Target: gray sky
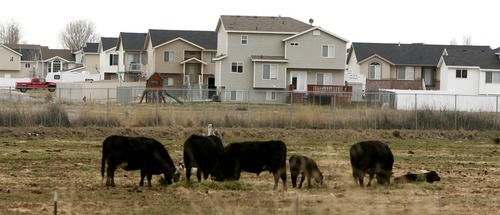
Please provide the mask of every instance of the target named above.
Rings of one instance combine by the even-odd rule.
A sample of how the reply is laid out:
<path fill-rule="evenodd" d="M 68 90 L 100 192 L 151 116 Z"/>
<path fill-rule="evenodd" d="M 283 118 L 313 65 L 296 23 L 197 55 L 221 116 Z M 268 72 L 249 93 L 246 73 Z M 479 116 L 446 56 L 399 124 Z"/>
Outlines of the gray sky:
<path fill-rule="evenodd" d="M 407 0 L 355 0 L 335 1 L 319 0 L 297 1 L 284 0 L 218 1 L 195 0 L 187 1 L 138 1 L 124 0 L 120 1 L 100 0 L 73 1 L 61 0 L 26 0 L 2 2 L 2 8 L 10 8 L 0 13 L 0 22 L 4 23 L 8 19 L 15 19 L 22 27 L 23 41 L 30 44 L 38 44 L 61 49 L 58 35 L 69 21 L 84 19 L 95 22 L 99 35 L 105 37 L 118 37 L 119 32 L 146 32 L 150 29 L 191 30 L 215 30 L 219 15 L 287 16 L 307 23 L 310 18 L 314 20 L 313 24 L 352 42 L 448 44 L 454 38 L 458 44 L 462 44 L 464 36 L 470 36 L 473 45 L 486 45 L 496 48 L 500 47 L 500 17 L 498 11 L 500 2 L 493 0 L 458 1 L 428 0 L 411 1 Z"/>

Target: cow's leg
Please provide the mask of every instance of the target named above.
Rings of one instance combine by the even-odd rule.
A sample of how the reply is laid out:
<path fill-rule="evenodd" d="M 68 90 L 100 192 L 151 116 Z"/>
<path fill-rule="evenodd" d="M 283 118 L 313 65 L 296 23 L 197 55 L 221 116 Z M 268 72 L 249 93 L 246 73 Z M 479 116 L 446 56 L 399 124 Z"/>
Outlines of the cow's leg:
<path fill-rule="evenodd" d="M 190 158 L 188 158 L 185 154 L 184 158 L 184 162 L 186 173 L 186 180 L 189 185 L 190 181 L 192 165 Z"/>
<path fill-rule="evenodd" d="M 197 168 L 197 170 L 196 174 L 198 182 L 201 182 L 201 178 L 202 172 L 200 168 Z"/>
<path fill-rule="evenodd" d="M 292 171 L 291 170 L 291 175 L 292 187 L 295 188 L 297 184 L 296 185 L 298 174 L 296 172 Z"/>
<path fill-rule="evenodd" d="M 203 176 L 205 182 L 208 178 L 209 174 L 207 171 L 203 171 Z"/>
<path fill-rule="evenodd" d="M 364 177 L 365 173 L 361 171 L 357 171 L 355 175 L 357 176 L 357 179 L 359 183 L 360 187 L 364 187 Z"/>
<path fill-rule="evenodd" d="M 286 175 L 286 164 L 281 170 L 281 174 L 280 174 L 283 184 L 283 190 L 285 191 L 287 190 L 286 179 L 287 178 Z"/>
<path fill-rule="evenodd" d="M 152 177 L 152 173 L 148 173 L 147 176 L 148 183 L 148 187 L 152 187 L 152 182 L 151 184 Z"/>
<path fill-rule="evenodd" d="M 140 186 L 144 186 L 144 179 L 146 175 L 145 171 L 141 170 L 140 171 L 141 179 L 139 184 Z"/>
<path fill-rule="evenodd" d="M 371 183 L 374 178 L 374 174 L 373 173 L 369 173 L 369 180 L 367 186 L 368 187 L 372 186 L 371 185 Z"/>
<path fill-rule="evenodd" d="M 299 188 L 301 188 L 304 181 L 306 177 L 305 173 L 303 172 L 302 171 L 300 183 L 299 186 Z"/>
<path fill-rule="evenodd" d="M 113 187 L 115 186 L 114 179 L 114 174 L 116 167 L 115 165 L 109 165 L 108 163 L 107 172 L 106 186 L 113 186 Z"/>

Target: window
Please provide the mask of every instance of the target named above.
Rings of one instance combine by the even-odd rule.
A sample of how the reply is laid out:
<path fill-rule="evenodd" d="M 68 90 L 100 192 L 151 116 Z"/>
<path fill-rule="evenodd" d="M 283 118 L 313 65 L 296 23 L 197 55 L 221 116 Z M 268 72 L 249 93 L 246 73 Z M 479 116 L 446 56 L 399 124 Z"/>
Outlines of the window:
<path fill-rule="evenodd" d="M 169 51 L 165 51 L 167 52 L 164 52 L 164 62 L 173 62 L 174 60 L 174 52 Z"/>
<path fill-rule="evenodd" d="M 322 48 L 322 57 L 325 58 L 334 58 L 334 54 L 335 46 L 333 45 L 323 45 Z"/>
<path fill-rule="evenodd" d="M 290 46 L 298 46 L 301 44 L 298 42 L 292 42 L 291 41 Z"/>
<path fill-rule="evenodd" d="M 231 65 L 231 72 L 236 73 L 243 73 L 243 62 L 232 62 Z"/>
<path fill-rule="evenodd" d="M 456 70 L 456 78 L 467 78 L 467 70 Z"/>
<path fill-rule="evenodd" d="M 166 84 L 168 86 L 173 86 L 174 84 L 174 79 L 171 77 L 167 77 L 165 82 L 163 83 Z"/>
<path fill-rule="evenodd" d="M 243 99 L 243 92 L 241 91 L 231 91 L 230 94 L 230 100 L 235 101 L 242 101 Z"/>
<path fill-rule="evenodd" d="M 185 51 L 185 55 L 184 59 L 188 59 L 193 58 L 201 59 L 201 52 L 199 51 Z"/>
<path fill-rule="evenodd" d="M 320 34 L 320 30 L 313 30 L 312 34 L 313 32 L 313 36 L 319 36 Z"/>
<path fill-rule="evenodd" d="M 486 74 L 486 79 L 485 83 L 491 83 L 500 84 L 500 72 L 485 72 Z"/>
<path fill-rule="evenodd" d="M 276 92 L 274 91 L 266 91 L 266 100 L 276 100 Z"/>
<path fill-rule="evenodd" d="M 30 68 L 30 63 L 25 63 L 25 68 Z"/>
<path fill-rule="evenodd" d="M 57 72 L 61 70 L 61 61 L 57 60 L 54 60 L 52 63 L 52 72 Z"/>
<path fill-rule="evenodd" d="M 278 65 L 276 64 L 263 64 L 263 79 L 266 80 L 277 80 L 278 72 Z"/>
<path fill-rule="evenodd" d="M 10 57 L 9 60 L 11 62 L 15 61 L 14 60 L 14 57 Z"/>
<path fill-rule="evenodd" d="M 414 78 L 414 67 L 412 66 L 399 66 L 398 68 L 397 75 L 397 79 L 400 80 L 413 80 Z"/>
<path fill-rule="evenodd" d="M 247 45 L 248 43 L 248 35 L 241 35 L 241 45 Z"/>
<path fill-rule="evenodd" d="M 380 63 L 376 62 L 372 62 L 369 67 L 369 79 L 376 79 L 380 80 L 381 78 L 381 67 Z"/>
<path fill-rule="evenodd" d="M 54 79 L 56 80 L 60 80 L 61 76 L 59 75 L 54 75 Z"/>
<path fill-rule="evenodd" d="M 117 65 L 118 65 L 118 55 L 116 54 L 110 54 L 110 62 L 109 60 L 110 64 L 109 64 L 110 66 Z"/>
<path fill-rule="evenodd" d="M 316 77 L 317 77 L 317 79 L 316 84 L 319 85 L 332 85 L 332 74 L 330 73 L 318 73 Z"/>

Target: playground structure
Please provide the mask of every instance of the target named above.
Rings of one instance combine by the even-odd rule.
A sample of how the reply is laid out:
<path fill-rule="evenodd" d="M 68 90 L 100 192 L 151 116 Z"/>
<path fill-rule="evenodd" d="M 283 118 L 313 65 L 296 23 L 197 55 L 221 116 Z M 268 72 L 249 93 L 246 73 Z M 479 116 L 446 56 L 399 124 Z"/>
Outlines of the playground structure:
<path fill-rule="evenodd" d="M 140 100 L 139 103 L 143 103 L 141 102 L 145 99 L 146 104 L 147 103 L 160 103 L 162 102 L 167 103 L 166 99 L 164 98 L 169 97 L 175 100 L 180 104 L 184 104 L 184 102 L 174 95 L 173 95 L 169 93 L 165 90 L 163 88 L 163 79 L 159 74 L 155 73 L 152 73 L 146 82 L 146 90 L 144 90 Z"/>

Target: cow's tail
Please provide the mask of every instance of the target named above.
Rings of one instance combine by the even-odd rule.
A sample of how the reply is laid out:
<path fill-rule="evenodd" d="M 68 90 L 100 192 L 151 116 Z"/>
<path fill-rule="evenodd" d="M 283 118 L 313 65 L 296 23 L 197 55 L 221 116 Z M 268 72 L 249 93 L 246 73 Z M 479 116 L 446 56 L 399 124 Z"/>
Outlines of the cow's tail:
<path fill-rule="evenodd" d="M 107 151 L 107 147 L 106 147 L 108 140 L 109 142 L 110 137 L 108 137 L 103 141 L 102 150 L 102 157 L 101 170 L 102 182 L 104 179 L 104 175 L 106 163 L 106 158 L 108 153 Z"/>

